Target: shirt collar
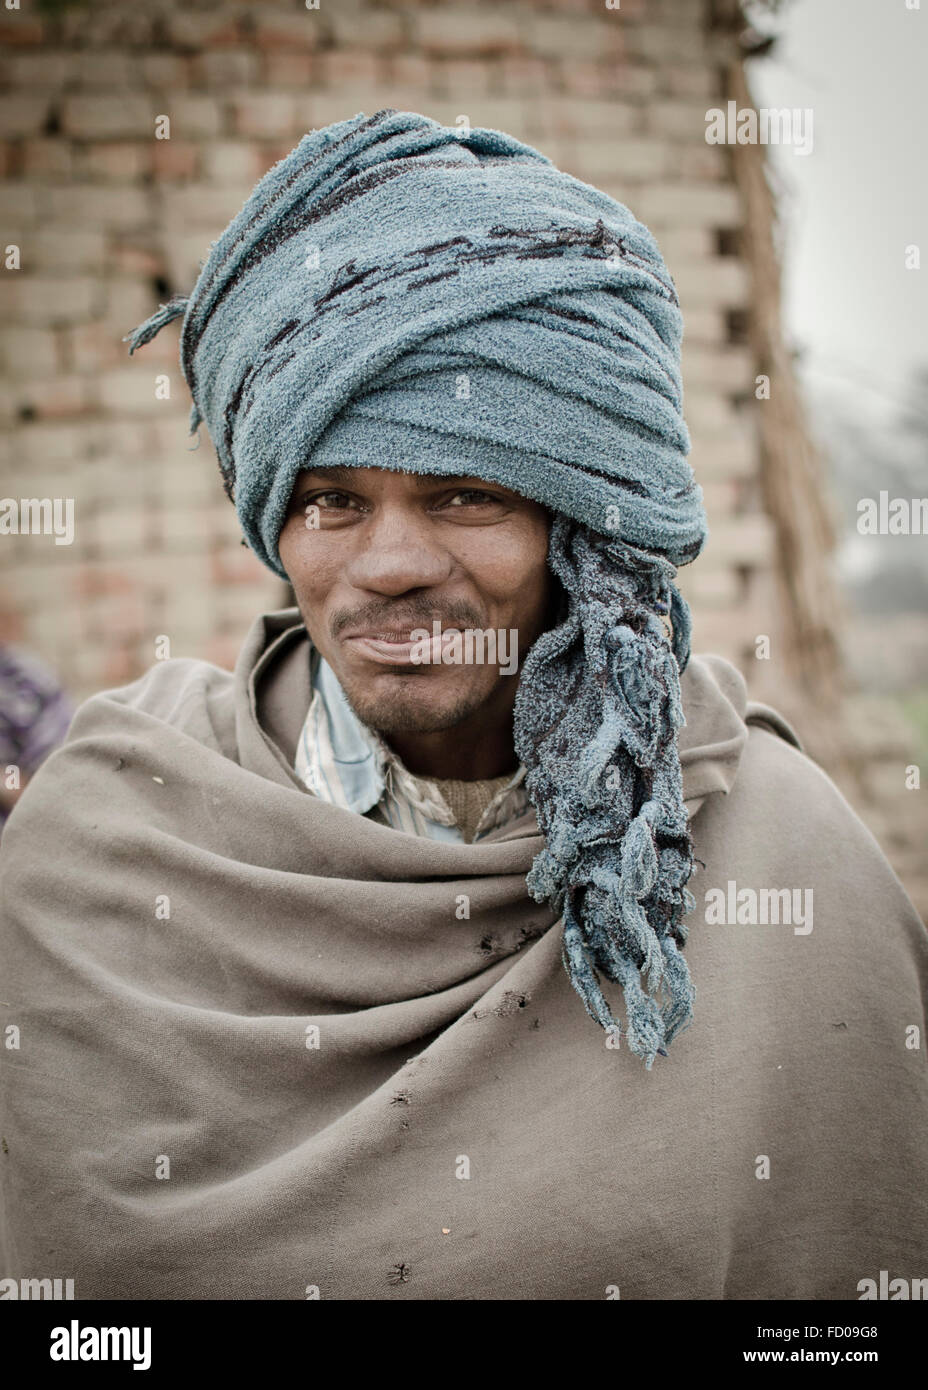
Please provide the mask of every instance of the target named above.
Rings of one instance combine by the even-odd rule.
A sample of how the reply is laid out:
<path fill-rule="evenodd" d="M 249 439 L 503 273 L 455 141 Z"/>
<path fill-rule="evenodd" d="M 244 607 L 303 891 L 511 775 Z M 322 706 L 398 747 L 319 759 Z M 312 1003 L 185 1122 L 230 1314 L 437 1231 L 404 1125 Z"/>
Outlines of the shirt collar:
<path fill-rule="evenodd" d="M 455 817 L 435 784 L 411 773 L 378 733 L 359 718 L 352 709 L 333 670 L 315 648 L 311 655 L 312 698 L 297 748 L 294 768 L 312 792 L 342 807 L 363 814 L 378 805 L 386 791 L 403 798 L 428 819 L 440 825 L 455 826 Z M 525 768 L 521 764 L 511 780 L 487 810 L 497 823 L 527 800 L 524 788 Z"/>

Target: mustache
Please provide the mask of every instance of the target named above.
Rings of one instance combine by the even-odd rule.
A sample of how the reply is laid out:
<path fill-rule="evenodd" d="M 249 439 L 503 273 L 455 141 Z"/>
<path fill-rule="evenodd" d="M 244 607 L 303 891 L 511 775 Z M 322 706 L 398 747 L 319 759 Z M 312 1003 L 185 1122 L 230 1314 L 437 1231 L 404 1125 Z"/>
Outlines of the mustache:
<path fill-rule="evenodd" d="M 433 605 L 411 605 L 404 603 L 386 609 L 382 604 L 368 605 L 360 609 L 335 615 L 330 624 L 332 638 L 336 638 L 347 628 L 355 626 L 377 629 L 430 627 L 433 621 L 438 620 L 443 627 L 480 627 L 480 616 L 461 606 L 450 605 L 444 613 Z"/>

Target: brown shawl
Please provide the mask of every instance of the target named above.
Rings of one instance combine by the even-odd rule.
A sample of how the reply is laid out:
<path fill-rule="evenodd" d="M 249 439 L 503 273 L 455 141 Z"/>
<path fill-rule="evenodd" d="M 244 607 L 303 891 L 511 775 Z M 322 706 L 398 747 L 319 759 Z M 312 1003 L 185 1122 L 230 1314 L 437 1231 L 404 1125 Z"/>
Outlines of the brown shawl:
<path fill-rule="evenodd" d="M 775 712 L 747 702 L 743 678 L 720 657 L 694 658 L 683 679 L 682 765 L 698 860 L 687 954 L 697 992 L 695 1021 L 650 1072 L 588 1018 L 561 965 L 558 924 L 525 893 L 524 878 L 542 842 L 532 813 L 473 845 L 419 839 L 318 800 L 300 786 L 291 759 L 309 698 L 307 634 L 294 608 L 257 619 L 232 674 L 195 659 L 160 663 L 134 684 L 94 696 L 79 708 L 66 742 L 40 769 L 12 814 L 0 848 L 1 1274 L 75 1279 L 76 1298 L 451 1299 L 857 1298 L 859 1280 L 928 1275 L 928 1092 L 924 1054 L 925 929 L 871 836 Z M 707 891 L 814 890 L 814 927 L 707 921 Z"/>

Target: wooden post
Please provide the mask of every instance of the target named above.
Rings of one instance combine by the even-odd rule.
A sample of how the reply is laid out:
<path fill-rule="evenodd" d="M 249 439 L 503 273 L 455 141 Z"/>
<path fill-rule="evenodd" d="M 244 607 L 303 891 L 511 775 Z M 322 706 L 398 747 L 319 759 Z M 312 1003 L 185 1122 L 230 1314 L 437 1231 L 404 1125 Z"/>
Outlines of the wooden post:
<path fill-rule="evenodd" d="M 774 237 L 776 209 L 768 182 L 765 146 L 737 143 L 729 146 L 735 182 L 743 203 L 742 255 L 751 283 L 749 334 L 757 374 L 770 378 L 770 397 L 756 403 L 762 497 L 775 529 L 777 585 L 783 602 L 789 671 L 809 699 L 821 707 L 832 708 L 841 693 L 843 677 L 837 634 L 842 622 L 841 603 L 827 562 L 835 540 L 822 483 L 822 464 L 809 433 L 793 367 L 782 337 L 780 268 Z M 739 36 L 747 27 L 739 0 L 712 0 L 710 22 L 723 43 L 723 102 L 734 100 L 739 110 L 754 105 L 747 81 Z"/>

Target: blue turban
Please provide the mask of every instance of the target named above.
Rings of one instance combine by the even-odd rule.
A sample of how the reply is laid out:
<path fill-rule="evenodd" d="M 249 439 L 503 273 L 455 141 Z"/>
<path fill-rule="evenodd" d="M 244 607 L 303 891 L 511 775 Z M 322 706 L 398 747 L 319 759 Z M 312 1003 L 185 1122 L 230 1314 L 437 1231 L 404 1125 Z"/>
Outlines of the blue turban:
<path fill-rule="evenodd" d="M 497 130 L 448 128 L 419 114 L 388 109 L 314 130 L 262 178 L 242 210 L 212 247 L 190 297 L 173 299 L 130 335 L 130 353 L 182 313 L 181 367 L 193 397 L 192 429 L 205 420 L 247 541 L 267 567 L 286 579 L 277 544 L 298 472 L 337 464 L 484 478 L 534 500 L 553 511 L 548 561 L 566 591 L 566 618 L 536 641 L 523 663 L 514 712 L 514 742 L 546 843 L 526 881 L 535 900 L 551 900 L 564 918 L 564 963 L 590 1014 L 618 1039 L 620 1029 L 602 992 L 600 975 L 622 983 L 629 1045 L 647 1064 L 692 1017 L 693 989 L 682 953 L 692 858 L 676 740 L 682 716 L 678 678 L 689 656 L 689 614 L 673 582 L 677 567 L 698 555 L 706 536 L 702 496 L 689 465 L 680 368 L 682 324 L 678 298 L 653 236 L 620 202 L 560 171 L 540 152 Z"/>

